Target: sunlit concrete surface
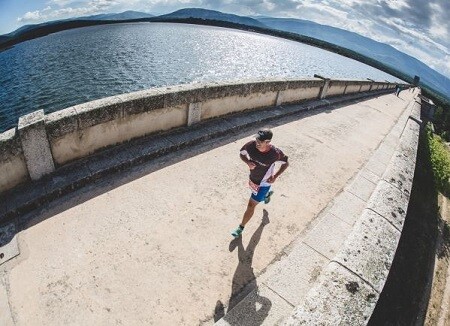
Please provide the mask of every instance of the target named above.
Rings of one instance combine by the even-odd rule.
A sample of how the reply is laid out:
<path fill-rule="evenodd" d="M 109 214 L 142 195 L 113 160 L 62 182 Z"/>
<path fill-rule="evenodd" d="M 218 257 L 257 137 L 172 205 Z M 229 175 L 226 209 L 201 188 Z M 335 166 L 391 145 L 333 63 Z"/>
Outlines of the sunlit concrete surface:
<path fill-rule="evenodd" d="M 243 233 L 242 241 L 233 241 L 230 232 L 239 224 L 249 196 L 247 186 L 248 167 L 239 159 L 239 150 L 257 129 L 243 131 L 240 135 L 221 138 L 153 161 L 107 179 L 60 199 L 27 218 L 18 235 L 20 255 L 1 266 L 1 294 L 6 292 L 13 322 L 17 325 L 150 325 L 179 325 L 212 324 L 215 311 L 236 305 L 236 295 L 245 283 L 251 282 L 278 258 L 283 249 L 296 239 L 359 170 L 389 131 L 413 97 L 413 93 L 404 90 L 399 98 L 391 94 L 342 107 L 323 109 L 303 114 L 298 120 L 287 119 L 282 123 L 267 124 L 274 132 L 273 144 L 281 148 L 289 156 L 290 166 L 274 185 L 275 193 L 270 204 L 260 205 Z M 275 301 L 266 307 L 277 309 Z"/>

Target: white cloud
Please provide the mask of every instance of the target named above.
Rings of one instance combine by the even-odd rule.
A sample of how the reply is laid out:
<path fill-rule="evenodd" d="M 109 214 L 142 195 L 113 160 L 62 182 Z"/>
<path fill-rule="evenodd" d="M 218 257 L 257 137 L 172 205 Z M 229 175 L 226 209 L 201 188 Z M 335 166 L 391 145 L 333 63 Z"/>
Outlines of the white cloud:
<path fill-rule="evenodd" d="M 442 23 L 445 19 L 443 16 L 443 10 L 440 5 L 436 4 L 430 4 L 430 6 L 432 10 L 431 25 L 429 29 L 429 33 L 430 33 L 432 37 L 440 39 L 449 41 L 450 37 L 449 32 L 445 25 Z"/>
<path fill-rule="evenodd" d="M 389 8 L 397 10 L 402 10 L 406 8 L 410 8 L 410 6 L 406 0 L 387 0 L 385 3 L 387 4 Z"/>
<path fill-rule="evenodd" d="M 48 4 L 53 5 L 53 4 L 61 7 L 64 6 L 65 6 L 72 3 L 76 1 L 77 0 L 50 0 L 48 3 Z"/>
<path fill-rule="evenodd" d="M 37 23 L 52 20 L 63 19 L 72 17 L 76 17 L 95 14 L 107 12 L 110 9 L 120 4 L 120 2 L 116 0 L 91 0 L 82 4 L 84 6 L 78 7 L 64 7 L 64 4 L 76 2 L 71 0 L 53 0 L 50 2 L 63 7 L 59 9 L 53 9 L 50 5 L 43 9 L 31 12 L 28 12 L 16 20 L 22 23 Z"/>
<path fill-rule="evenodd" d="M 24 16 L 18 18 L 17 21 L 20 22 L 35 21 L 43 19 L 41 15 L 39 9 L 38 11 L 28 12 L 24 14 Z"/>

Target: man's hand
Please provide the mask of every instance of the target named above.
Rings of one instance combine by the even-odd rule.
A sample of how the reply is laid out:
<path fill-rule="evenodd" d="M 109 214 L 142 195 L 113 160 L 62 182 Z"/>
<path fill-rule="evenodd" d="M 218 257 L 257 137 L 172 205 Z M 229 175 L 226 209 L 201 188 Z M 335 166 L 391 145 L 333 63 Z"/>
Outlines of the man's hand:
<path fill-rule="evenodd" d="M 252 162 L 248 162 L 247 165 L 248 165 L 250 170 L 253 170 L 256 166 L 256 164 Z"/>
<path fill-rule="evenodd" d="M 274 183 L 277 178 L 277 177 L 273 175 L 271 176 L 267 179 L 267 182 L 272 184 L 273 183 Z"/>

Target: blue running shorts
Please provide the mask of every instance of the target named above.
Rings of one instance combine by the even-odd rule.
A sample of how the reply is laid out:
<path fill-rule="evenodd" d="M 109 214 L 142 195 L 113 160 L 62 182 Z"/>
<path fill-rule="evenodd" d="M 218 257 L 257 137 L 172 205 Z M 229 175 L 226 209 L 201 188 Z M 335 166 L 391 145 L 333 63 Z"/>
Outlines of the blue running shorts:
<path fill-rule="evenodd" d="M 265 198 L 271 187 L 272 186 L 265 186 L 263 187 L 259 187 L 257 194 L 252 193 L 251 198 L 256 201 L 259 202 L 265 201 L 264 200 Z"/>

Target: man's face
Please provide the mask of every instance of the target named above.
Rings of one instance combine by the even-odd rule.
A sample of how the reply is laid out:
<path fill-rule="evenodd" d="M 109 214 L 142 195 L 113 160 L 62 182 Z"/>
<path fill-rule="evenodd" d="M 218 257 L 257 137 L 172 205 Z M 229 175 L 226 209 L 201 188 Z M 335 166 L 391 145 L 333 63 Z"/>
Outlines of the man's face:
<path fill-rule="evenodd" d="M 257 138 L 256 139 L 256 148 L 261 152 L 265 152 L 269 149 L 270 145 L 270 140 L 266 140 L 262 141 Z"/>

